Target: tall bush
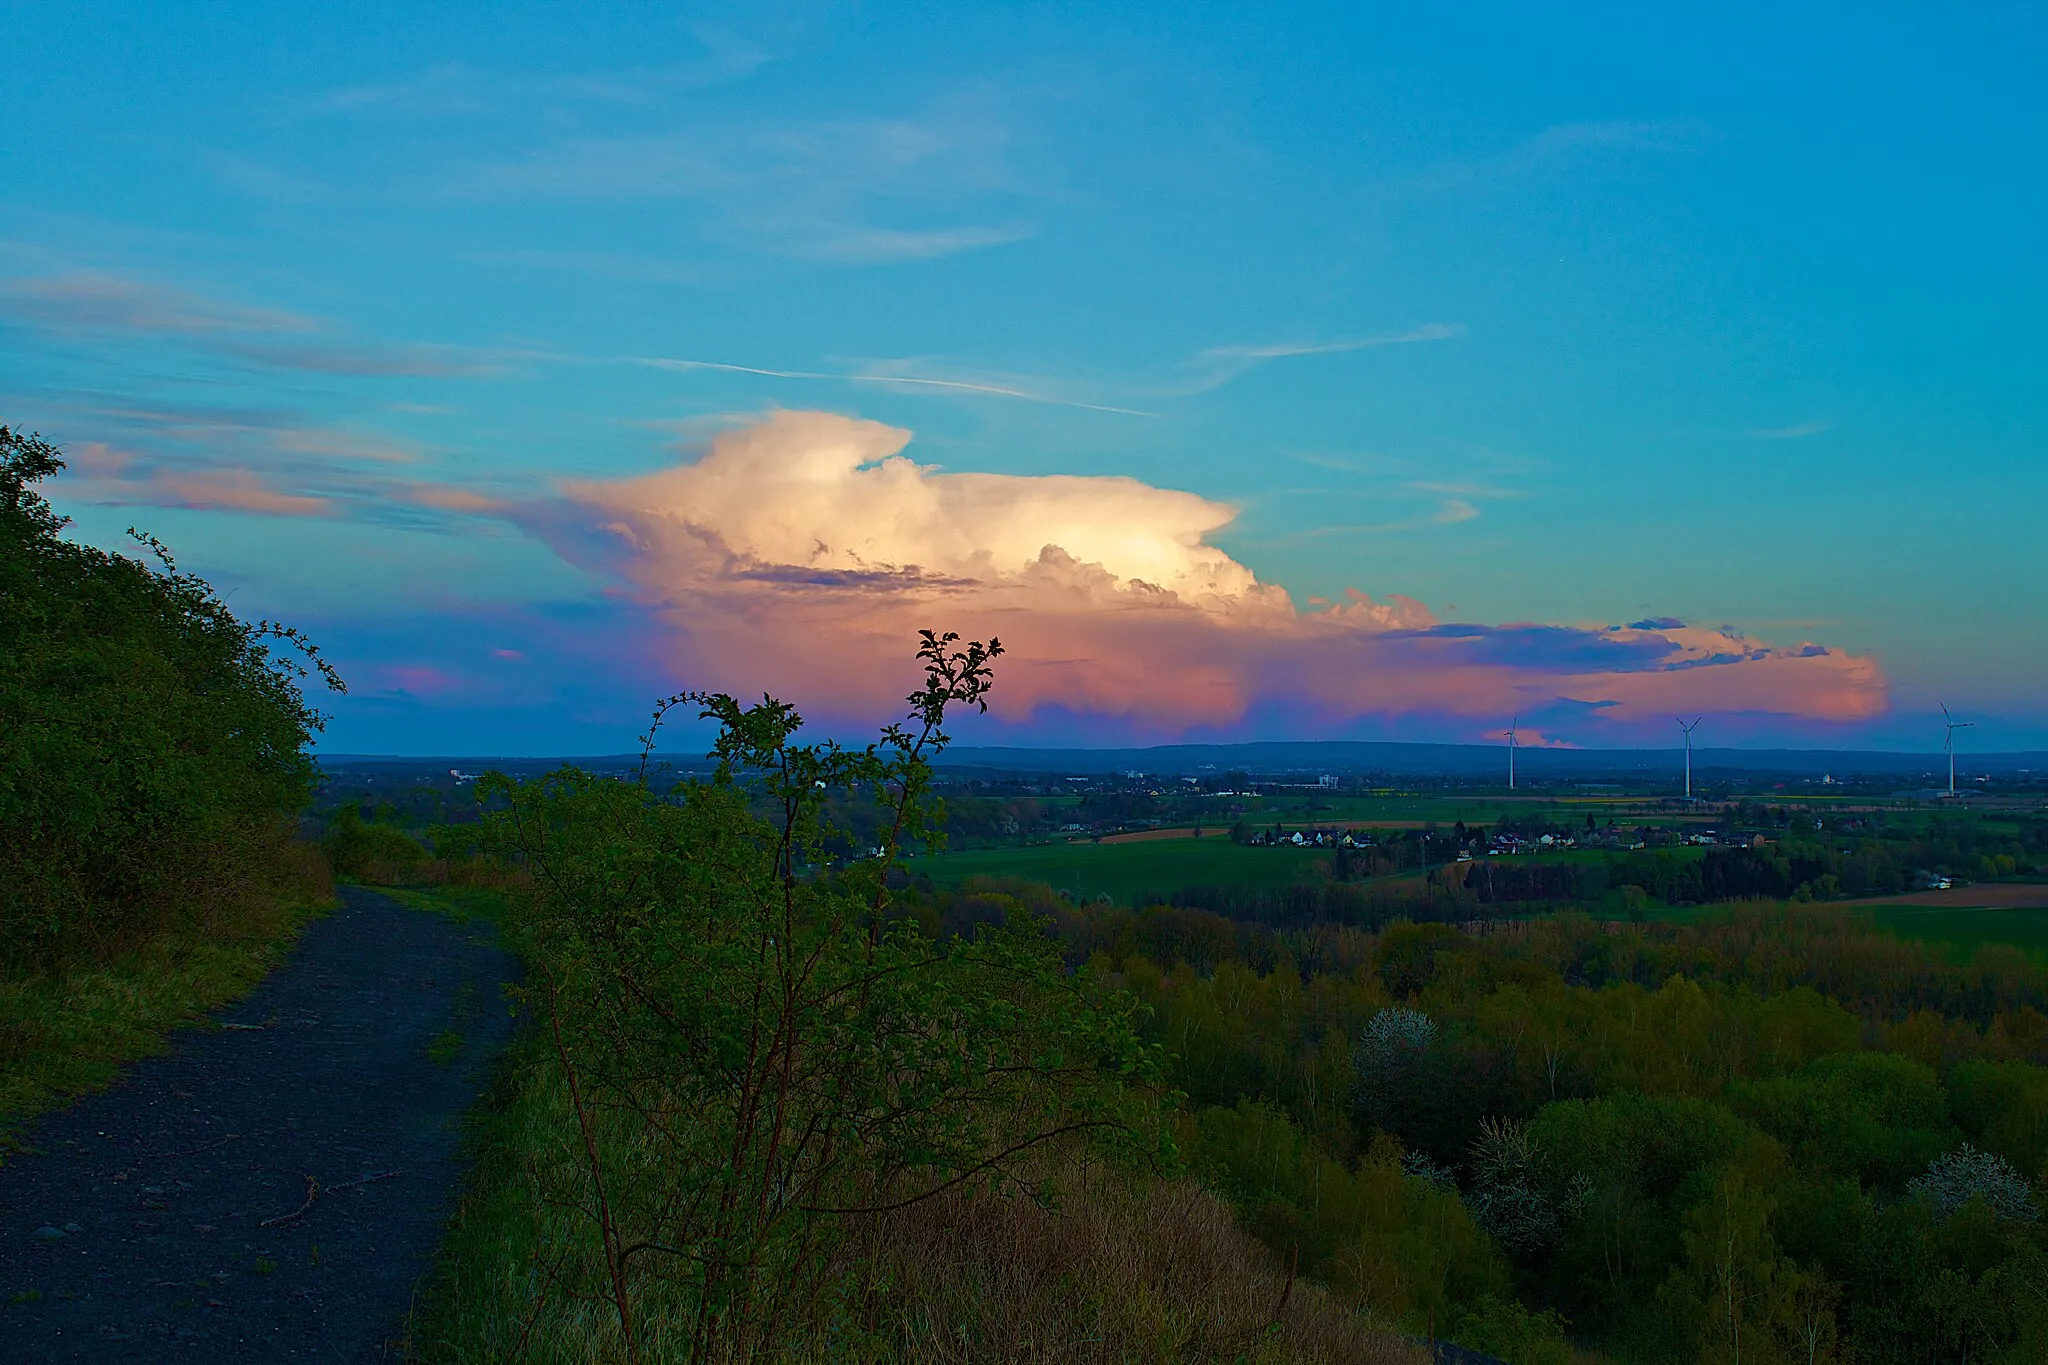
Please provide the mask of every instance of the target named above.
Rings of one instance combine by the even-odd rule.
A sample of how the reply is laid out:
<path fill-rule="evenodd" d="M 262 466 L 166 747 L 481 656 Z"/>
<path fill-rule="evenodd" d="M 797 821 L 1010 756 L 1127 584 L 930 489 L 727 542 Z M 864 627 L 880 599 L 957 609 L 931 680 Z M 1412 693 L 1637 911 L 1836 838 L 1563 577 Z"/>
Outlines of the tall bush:
<path fill-rule="evenodd" d="M 308 658 L 337 692 L 342 684 L 302 636 L 286 626 L 240 621 L 199 576 L 180 572 L 155 538 L 130 530 L 156 564 L 65 541 L 67 523 L 34 488 L 64 467 L 59 451 L 39 437 L 0 427 L 0 962 L 16 969 L 102 955 L 187 918 L 207 919 L 257 893 L 275 871 L 315 774 L 306 746 L 323 721 L 300 690 L 309 670 L 279 644 Z"/>
<path fill-rule="evenodd" d="M 972 937 L 938 940 L 892 909 L 889 871 L 905 839 L 934 840 L 930 756 L 944 745 L 947 708 L 982 705 L 999 647 L 925 634 L 920 652 L 927 674 L 909 718 L 864 749 L 796 742 L 801 716 L 771 698 L 747 707 L 720 693 L 678 696 L 719 724 L 716 776 L 661 794 L 645 779 L 617 782 L 568 769 L 534 781 L 488 780 L 507 805 L 496 828 L 533 878 L 512 919 L 529 957 L 529 989 L 577 1135 L 574 1156 L 533 1172 L 537 1195 L 560 1214 L 536 1251 L 544 1293 L 609 1305 L 596 1331 L 627 1359 L 752 1359 L 804 1334 L 830 1306 L 832 1253 L 852 1224 L 959 1189 L 1047 1194 L 1047 1159 L 1083 1150 L 1129 1158 L 1171 1150 L 1146 1091 L 1157 1061 L 1138 1040 L 1129 1003 L 1065 972 L 1058 946 L 1031 922 L 979 925 Z M 840 862 L 819 812 L 852 795 L 880 806 L 881 853 Z"/>

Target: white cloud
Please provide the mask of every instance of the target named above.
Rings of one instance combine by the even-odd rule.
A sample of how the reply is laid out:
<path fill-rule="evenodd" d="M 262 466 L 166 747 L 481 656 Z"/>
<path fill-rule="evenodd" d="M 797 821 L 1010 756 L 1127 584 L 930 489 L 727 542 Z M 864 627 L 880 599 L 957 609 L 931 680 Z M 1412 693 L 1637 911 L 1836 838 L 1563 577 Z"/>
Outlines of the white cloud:
<path fill-rule="evenodd" d="M 871 717 L 900 703 L 904 645 L 921 626 L 1000 636 L 1009 648 L 993 705 L 1016 724 L 1044 714 L 1119 719 L 1126 733 L 1174 734 L 1270 714 L 1294 732 L 1321 733 L 1364 717 L 1428 716 L 1434 733 L 1467 734 L 1513 709 L 1532 717 L 1540 704 L 1597 716 L 1603 734 L 1667 725 L 1672 708 L 1853 721 L 1883 710 L 1884 680 L 1873 662 L 1832 649 L 1776 647 L 1685 627 L 1596 630 L 1564 626 L 1443 624 L 1419 601 L 1358 595 L 1308 611 L 1207 539 L 1233 519 L 1232 507 L 1122 477 L 952 473 L 905 458 L 907 431 L 828 413 L 786 412 L 716 437 L 702 458 L 636 479 L 565 484 L 560 500 L 504 511 L 575 562 L 625 578 L 667 629 L 648 640 L 686 682 L 751 694 L 766 688 L 833 715 Z M 1430 520 L 1451 522 L 1475 514 L 1470 501 L 1445 496 Z"/>
<path fill-rule="evenodd" d="M 666 542 L 745 564 L 832 572 L 1000 582 L 1019 582 L 1041 570 L 1048 547 L 1103 571 L 1119 590 L 1139 583 L 1205 606 L 1236 604 L 1264 593 L 1251 573 L 1203 538 L 1235 517 L 1235 510 L 1192 494 L 1155 488 L 1121 476 L 1025 476 L 943 472 L 902 457 L 909 431 L 827 413 L 781 412 L 745 430 L 725 433 L 699 461 L 633 480 L 568 485 L 570 498 L 594 509 L 630 515 L 643 533 L 657 526 Z"/>

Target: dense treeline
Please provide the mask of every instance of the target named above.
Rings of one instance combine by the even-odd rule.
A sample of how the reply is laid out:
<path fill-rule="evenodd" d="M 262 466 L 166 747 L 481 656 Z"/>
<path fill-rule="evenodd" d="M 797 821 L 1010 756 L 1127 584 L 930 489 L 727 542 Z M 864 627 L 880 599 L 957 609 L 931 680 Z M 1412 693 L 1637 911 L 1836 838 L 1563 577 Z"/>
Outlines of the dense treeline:
<path fill-rule="evenodd" d="M 1628 887 L 1671 905 L 1742 899 L 1819 900 L 1892 894 L 1910 890 L 1929 874 L 1989 881 L 2034 874 L 2048 861 L 2048 822 L 2027 818 L 2010 832 L 1981 819 L 1946 817 L 1889 823 L 1864 817 L 1841 817 L 1823 824 L 1806 815 L 1756 807 L 1749 815 L 1776 827 L 1770 839 L 1759 835 L 1754 845 L 1716 846 L 1695 857 L 1661 848 L 1564 863 L 1488 858 L 1446 869 L 1448 883 L 1471 892 L 1476 904 L 1589 902 Z M 1554 832 L 1539 822 L 1531 825 L 1538 834 Z"/>
<path fill-rule="evenodd" d="M 1144 1000 L 1173 1081 L 1187 1096 L 1181 1139 L 1191 1161 L 1231 1196 L 1260 1237 L 1351 1300 L 1418 1332 L 1441 1331 L 1516 1360 L 1566 1360 L 1566 1337 L 1625 1361 L 2033 1361 L 2048 1357 L 2048 1244 L 2039 1221 L 2048 1152 L 2048 976 L 2015 949 L 1984 949 L 1966 966 L 1875 932 L 1843 910 L 1751 906 L 1693 926 L 1605 924 L 1571 913 L 1475 935 L 1441 923 L 1249 925 L 1196 907 L 1072 907 L 1041 886 L 982 883 L 929 898 L 922 912 L 953 924 L 1005 914 L 1048 916 L 1090 973 Z"/>
<path fill-rule="evenodd" d="M 160 543 L 134 532 L 157 565 L 63 540 L 66 523 L 34 488 L 63 467 L 58 450 L 36 437 L 0 427 L 0 884 L 0 959 L 15 969 L 102 957 L 179 925 L 203 927 L 272 892 L 292 862 L 293 818 L 308 798 L 315 773 L 306 747 L 321 721 L 299 690 L 306 671 L 277 645 L 318 662 L 316 654 L 289 628 L 241 622 L 199 577 L 177 571 Z"/>

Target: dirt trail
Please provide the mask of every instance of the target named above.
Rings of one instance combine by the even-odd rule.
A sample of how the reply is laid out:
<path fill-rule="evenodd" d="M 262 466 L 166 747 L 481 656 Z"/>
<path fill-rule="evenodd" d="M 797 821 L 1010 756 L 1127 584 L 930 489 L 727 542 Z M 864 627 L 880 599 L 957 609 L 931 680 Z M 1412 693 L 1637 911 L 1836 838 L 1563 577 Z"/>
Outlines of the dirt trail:
<path fill-rule="evenodd" d="M 487 1060 L 508 1040 L 512 1023 L 499 989 L 517 970 L 486 924 L 463 926 L 351 887 L 342 908 L 307 928 L 289 960 L 242 1003 L 223 1013 L 220 1031 L 180 1033 L 170 1054 L 137 1063 L 119 1085 L 39 1121 L 26 1136 L 34 1154 L 14 1156 L 0 1172 L 0 1361 L 370 1361 L 400 1356 L 393 1342 L 438 1245 L 458 1177 L 462 1118 L 482 1088 Z"/>

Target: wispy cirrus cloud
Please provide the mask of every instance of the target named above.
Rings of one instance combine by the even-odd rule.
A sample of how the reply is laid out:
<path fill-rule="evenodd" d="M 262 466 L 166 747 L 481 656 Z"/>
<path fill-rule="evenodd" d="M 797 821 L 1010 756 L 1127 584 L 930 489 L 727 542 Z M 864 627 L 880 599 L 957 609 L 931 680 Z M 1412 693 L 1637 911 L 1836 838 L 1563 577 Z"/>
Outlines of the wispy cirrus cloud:
<path fill-rule="evenodd" d="M 1707 125 L 1692 119 L 1626 119 L 1575 122 L 1550 126 L 1527 141 L 1516 153 L 1522 160 L 1531 161 L 1584 148 L 1611 148 L 1640 151 L 1669 152 L 1686 150 L 1697 146 L 1708 133 Z"/>
<path fill-rule="evenodd" d="M 298 313 L 250 306 L 147 279 L 105 271 L 75 270 L 48 275 L 0 278 L 0 324 L 10 323 L 60 335 L 180 342 L 211 354 L 271 368 L 350 377 L 457 377 L 494 373 L 519 354 L 508 351 L 410 342 L 392 343 L 340 337 L 326 322 Z"/>
<path fill-rule="evenodd" d="M 694 358 L 666 357 L 627 357 L 625 363 L 679 372 L 722 372 L 804 382 L 826 382 L 962 392 L 1129 416 L 1152 417 L 1160 414 L 1145 408 L 1079 396 L 1072 390 L 1086 387 L 1054 380 L 955 373 L 933 373 L 929 362 L 897 359 L 876 360 L 855 368 L 829 370 L 782 368 Z M 1349 353 L 1389 346 L 1449 340 L 1465 334 L 1462 326 L 1432 322 L 1401 332 L 1337 341 L 1213 347 L 1201 352 L 1188 366 L 1208 370 L 1199 378 L 1169 385 L 1140 388 L 1135 391 L 1153 399 L 1182 399 L 1213 391 L 1259 365 L 1295 357 Z M 1309 455 L 1298 458 L 1334 468 L 1349 468 L 1343 460 Z M 1489 490 L 1464 489 L 1461 496 L 1509 496 Z"/>
<path fill-rule="evenodd" d="M 667 285 L 702 285 L 713 275 L 700 264 L 646 252 L 552 248 L 515 248 L 475 252 L 463 258 L 480 264 L 521 269 L 563 273 L 597 279 Z"/>
<path fill-rule="evenodd" d="M 109 393 L 75 392 L 63 396 L 52 405 L 68 424 L 84 425 L 128 441 L 171 452 L 188 461 L 216 452 L 225 459 L 290 465 L 301 461 L 336 460 L 353 464 L 408 465 L 419 461 L 421 452 L 412 445 L 378 433 L 350 429 L 316 419 L 292 409 L 140 399 Z"/>
<path fill-rule="evenodd" d="M 1821 434 L 1832 429 L 1833 423 L 1825 420 L 1816 420 L 1775 428 L 1752 429 L 1748 434 L 1756 439 L 1780 441 L 1801 439 Z"/>
<path fill-rule="evenodd" d="M 1546 172 L 1558 172 L 1603 154 L 1672 155 L 1693 151 L 1707 145 L 1713 134 L 1709 126 L 1691 118 L 1627 119 L 1582 121 L 1549 126 L 1495 153 L 1439 163 L 1402 182 L 1405 188 L 1423 191 L 1459 190 Z"/>
<path fill-rule="evenodd" d="M 820 235 L 811 248 L 820 256 L 858 262 L 879 263 L 933 259 L 1027 240 L 1037 234 L 1037 226 L 1026 221 L 1003 224 L 944 226 L 924 228 L 868 227 L 845 225 Z"/>
<path fill-rule="evenodd" d="M 1261 546 L 1280 546 L 1302 544 L 1349 536 L 1379 535 L 1453 525 L 1477 519 L 1481 514 L 1477 506 L 1466 497 L 1451 496 L 1440 499 L 1433 510 L 1413 516 L 1373 522 L 1337 523 L 1315 526 L 1259 541 Z"/>
<path fill-rule="evenodd" d="M 393 78 L 331 89 L 312 99 L 310 111 L 318 114 L 416 120 L 450 120 L 479 116 L 499 117 L 579 104 L 635 109 L 655 108 L 677 97 L 747 76 L 774 59 L 769 47 L 723 27 L 701 23 L 688 26 L 700 49 L 695 58 L 658 64 L 580 72 L 538 73 L 505 69 L 486 69 L 461 60 L 441 61 Z"/>
<path fill-rule="evenodd" d="M 624 363 L 681 373 L 702 372 L 745 374 L 785 380 L 893 386 L 901 388 L 950 391 L 1144 418 L 1155 415 L 1141 410 L 1066 397 L 1047 390 L 1021 387 L 1019 383 L 928 375 L 913 372 L 906 361 L 880 361 L 866 369 L 837 371 L 788 370 L 706 360 L 663 357 L 630 357 Z"/>
<path fill-rule="evenodd" d="M 302 335 L 320 331 L 319 324 L 305 315 L 237 304 L 164 284 L 101 271 L 76 270 L 50 275 L 0 279 L 0 317 L 60 332 L 109 331 L 202 338 L 238 335 Z"/>
<path fill-rule="evenodd" d="M 332 114 L 379 114 L 410 118 L 442 118 L 494 112 L 513 85 L 490 80 L 468 63 L 447 60 L 395 80 L 337 88 L 318 96 L 312 104 L 316 112 Z"/>
<path fill-rule="evenodd" d="M 1525 490 L 1474 481 L 1451 481 L 1417 480 L 1405 483 L 1402 487 L 1411 492 L 1481 500 L 1517 500 L 1530 496 Z"/>
<path fill-rule="evenodd" d="M 1278 343 L 1255 345 L 1229 345 L 1207 348 L 1187 363 L 1187 368 L 1197 371 L 1196 377 L 1152 391 L 1160 396 L 1185 397 L 1210 392 L 1227 384 L 1258 366 L 1288 358 L 1340 354 L 1390 346 L 1451 340 L 1464 335 L 1464 326 L 1433 321 L 1404 331 L 1351 339 Z"/>
<path fill-rule="evenodd" d="M 928 259 L 1011 244 L 1036 235 L 1034 207 L 1043 196 L 1011 163 L 1012 127 L 994 96 L 978 91 L 943 99 L 922 111 L 795 122 L 743 124 L 678 116 L 670 128 L 621 134 L 553 137 L 512 156 L 471 166 L 448 177 L 436 193 L 452 199 L 550 201 L 562 203 L 676 203 L 693 207 L 715 233 L 741 244 L 781 254 L 848 263 L 883 263 Z"/>
<path fill-rule="evenodd" d="M 1365 521 L 1342 521 L 1311 526 L 1283 534 L 1239 542 L 1264 548 L 1290 546 L 1346 537 L 1371 536 L 1432 529 L 1469 522 L 1482 516 L 1480 503 L 1499 500 L 1516 500 L 1531 496 L 1526 490 L 1477 481 L 1393 480 L 1383 477 L 1393 461 L 1381 460 L 1370 470 L 1353 461 L 1324 457 L 1301 457 L 1303 462 L 1348 473 L 1368 475 L 1370 481 L 1357 488 L 1341 490 L 1346 499 L 1369 498 L 1382 507 L 1422 501 L 1432 505 L 1408 515 Z M 1326 499 L 1333 495 L 1332 490 L 1317 490 Z"/>

